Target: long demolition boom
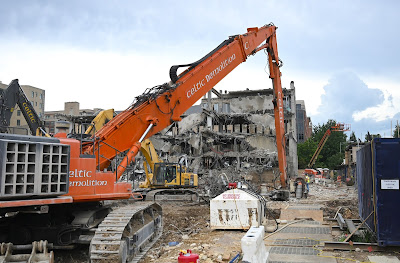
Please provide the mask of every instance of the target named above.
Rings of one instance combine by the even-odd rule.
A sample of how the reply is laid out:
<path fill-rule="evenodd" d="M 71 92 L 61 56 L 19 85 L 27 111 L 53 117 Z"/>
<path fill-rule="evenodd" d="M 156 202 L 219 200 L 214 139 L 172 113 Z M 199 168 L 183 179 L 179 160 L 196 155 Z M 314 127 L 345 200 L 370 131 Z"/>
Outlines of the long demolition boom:
<path fill-rule="evenodd" d="M 119 114 L 94 135 L 95 145 L 83 145 L 83 150 L 87 153 L 98 154 L 97 165 L 99 170 L 105 169 L 117 154 L 128 151 L 123 161 L 119 165 L 115 175 L 119 178 L 139 151 L 143 140 L 157 133 L 174 122 L 181 120 L 180 116 L 201 98 L 229 73 L 250 56 L 262 50 L 267 50 L 270 75 L 273 83 L 274 97 L 274 110 L 279 167 L 281 176 L 281 187 L 286 187 L 287 174 L 286 169 L 285 139 L 283 101 L 281 81 L 280 62 L 278 55 L 276 33 L 277 26 L 271 24 L 258 28 L 248 28 L 246 34 L 233 36 L 223 42 L 203 58 L 193 64 L 172 66 L 170 70 L 171 82 L 156 86 L 137 97 L 135 102 L 126 110 Z M 189 67 L 178 76 L 177 72 L 180 67 Z"/>
<path fill-rule="evenodd" d="M 307 167 L 311 169 L 314 165 L 319 155 L 328 139 L 333 131 L 350 131 L 350 124 L 338 123 L 333 126 L 329 127 L 321 139 L 318 145 L 316 150 L 311 158 Z"/>

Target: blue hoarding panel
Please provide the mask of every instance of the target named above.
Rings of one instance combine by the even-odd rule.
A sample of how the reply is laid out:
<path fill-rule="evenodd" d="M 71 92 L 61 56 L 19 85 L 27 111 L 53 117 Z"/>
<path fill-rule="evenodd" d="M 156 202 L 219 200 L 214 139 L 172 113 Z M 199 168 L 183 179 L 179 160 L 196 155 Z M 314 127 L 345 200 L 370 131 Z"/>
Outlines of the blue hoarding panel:
<path fill-rule="evenodd" d="M 376 234 L 379 246 L 386 246 L 391 245 L 400 246 L 400 224 L 398 223 L 400 218 L 400 191 L 399 187 L 400 175 L 400 139 L 394 138 L 375 138 L 372 142 L 366 145 L 357 152 L 357 176 L 360 217 L 364 220 L 372 213 L 365 224 Z"/>

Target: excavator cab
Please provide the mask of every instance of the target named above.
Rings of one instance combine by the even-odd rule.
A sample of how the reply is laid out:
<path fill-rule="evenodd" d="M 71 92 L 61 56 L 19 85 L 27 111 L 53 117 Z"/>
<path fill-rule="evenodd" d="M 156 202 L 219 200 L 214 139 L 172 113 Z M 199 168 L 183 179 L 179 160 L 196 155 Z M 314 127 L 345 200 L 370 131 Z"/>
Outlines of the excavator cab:
<path fill-rule="evenodd" d="M 182 167 L 182 165 L 177 163 L 155 163 L 154 166 L 153 183 L 152 181 L 153 186 L 168 187 L 183 187 L 181 186 L 190 187 L 197 187 L 197 175 L 191 173 L 187 173 L 185 167 Z"/>
<path fill-rule="evenodd" d="M 177 171 L 177 164 L 169 163 L 155 163 L 154 166 L 153 185 L 156 186 L 165 186 L 166 184 L 179 185 L 179 179 L 178 181 L 177 178 L 177 173 L 180 179 L 180 171 Z"/>

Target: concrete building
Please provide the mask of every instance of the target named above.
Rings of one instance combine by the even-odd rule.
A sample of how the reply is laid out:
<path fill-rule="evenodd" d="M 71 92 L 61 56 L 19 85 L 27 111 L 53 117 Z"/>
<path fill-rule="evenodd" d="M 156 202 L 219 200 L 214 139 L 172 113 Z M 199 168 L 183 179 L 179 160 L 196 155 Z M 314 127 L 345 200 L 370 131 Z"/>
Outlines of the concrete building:
<path fill-rule="evenodd" d="M 275 132 L 275 124 L 273 108 L 273 89 L 264 89 L 262 90 L 247 90 L 227 92 L 213 90 L 201 100 L 200 106 L 195 106 L 186 112 L 182 121 L 175 123 L 158 134 L 150 137 L 161 158 L 173 162 L 178 161 L 183 154 L 189 158 L 189 165 L 200 177 L 203 181 L 198 184 L 208 187 L 211 192 L 223 184 L 219 181 L 223 173 L 231 181 L 249 181 L 257 187 L 262 183 L 274 183 L 279 174 Z M 298 164 L 297 157 L 295 89 L 293 82 L 290 89 L 284 89 L 284 113 L 287 144 L 286 150 L 289 176 L 297 175 Z"/>
<path fill-rule="evenodd" d="M 42 120 L 44 116 L 45 102 L 45 90 L 41 89 L 28 85 L 20 85 L 26 96 L 33 106 L 35 110 Z M 29 127 L 21 111 L 17 104 L 10 121 L 9 133 L 22 134 L 26 135 L 30 134 Z M 1 82 L 0 83 L 0 89 L 4 90 L 9 86 Z"/>
<path fill-rule="evenodd" d="M 297 137 L 297 143 L 301 143 L 305 141 L 312 136 L 312 123 L 310 117 L 307 117 L 306 109 L 304 100 L 297 100 L 296 103 L 296 117 Z"/>
<path fill-rule="evenodd" d="M 356 173 L 357 155 L 357 151 L 363 147 L 364 147 L 365 143 L 363 142 L 351 142 L 343 149 L 345 152 L 345 158 L 342 165 L 336 170 L 338 170 L 337 174 L 341 176 L 342 181 L 346 181 L 346 179 L 352 181 L 356 180 Z"/>
<path fill-rule="evenodd" d="M 47 111 L 44 113 L 45 117 L 44 119 L 46 131 L 52 134 L 60 132 L 70 133 L 74 128 L 79 133 L 81 129 L 84 132 L 90 122 L 102 109 L 98 108 L 90 109 L 80 109 L 79 102 L 65 102 L 64 106 L 64 110 L 56 111 Z M 80 122 L 84 123 L 80 126 Z"/>

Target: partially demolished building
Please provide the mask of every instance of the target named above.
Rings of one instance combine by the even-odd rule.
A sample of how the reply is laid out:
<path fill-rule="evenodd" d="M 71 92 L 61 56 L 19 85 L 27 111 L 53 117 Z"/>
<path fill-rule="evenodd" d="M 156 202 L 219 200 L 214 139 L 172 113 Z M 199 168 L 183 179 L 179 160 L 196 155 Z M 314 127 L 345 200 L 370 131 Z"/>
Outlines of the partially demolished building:
<path fill-rule="evenodd" d="M 256 187 L 263 183 L 273 185 L 275 180 L 279 183 L 279 173 L 275 134 L 275 127 L 273 105 L 273 89 L 264 89 L 262 90 L 249 90 L 226 92 L 212 90 L 202 100 L 200 105 L 192 107 L 185 115 L 182 121 L 176 123 L 151 138 L 154 145 L 161 157 L 171 162 L 178 162 L 182 155 L 186 155 L 189 162 L 188 166 L 193 169 L 195 173 L 199 174 L 199 185 L 203 183 L 208 188 L 218 187 L 225 184 L 229 181 L 248 181 Z M 287 153 L 288 171 L 289 176 L 297 175 L 296 107 L 294 83 L 292 81 L 290 89 L 284 89 L 284 104 Z M 206 189 L 212 191 L 217 189 Z M 212 96 L 211 92 L 217 96 Z"/>

